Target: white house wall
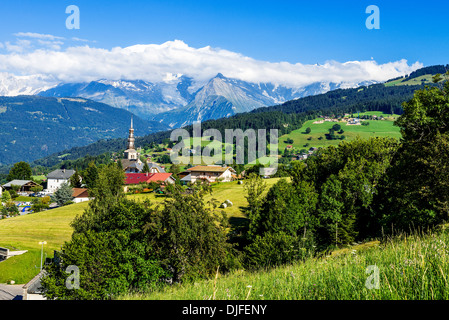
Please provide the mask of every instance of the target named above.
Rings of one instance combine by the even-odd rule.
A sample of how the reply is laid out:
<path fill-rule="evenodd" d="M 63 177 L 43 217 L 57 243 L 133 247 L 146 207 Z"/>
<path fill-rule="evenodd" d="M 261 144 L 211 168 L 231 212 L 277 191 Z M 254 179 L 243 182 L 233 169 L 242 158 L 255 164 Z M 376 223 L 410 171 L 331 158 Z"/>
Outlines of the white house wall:
<path fill-rule="evenodd" d="M 61 187 L 60 186 L 65 182 L 68 182 L 68 179 L 48 179 L 47 185 L 47 189 L 53 192 L 54 192 Z"/>

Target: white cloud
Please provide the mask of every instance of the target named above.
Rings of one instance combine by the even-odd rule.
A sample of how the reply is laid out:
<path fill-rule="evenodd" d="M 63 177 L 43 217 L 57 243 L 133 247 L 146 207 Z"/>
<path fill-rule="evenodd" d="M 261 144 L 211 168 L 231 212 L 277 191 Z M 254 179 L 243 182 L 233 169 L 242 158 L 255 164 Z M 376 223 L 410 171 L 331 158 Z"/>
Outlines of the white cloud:
<path fill-rule="evenodd" d="M 29 32 L 25 33 L 24 32 L 20 32 L 13 35 L 17 37 L 14 43 L 6 42 L 0 46 L 0 48 L 6 48 L 7 52 L 22 53 L 31 52 L 32 50 L 36 50 L 40 48 L 46 48 L 52 50 L 60 50 L 64 44 L 63 40 L 65 40 L 65 38 L 57 36 L 46 34 L 33 33 Z"/>
<path fill-rule="evenodd" d="M 44 34 L 27 32 L 18 32 L 20 33 L 15 33 L 14 36 L 19 37 L 23 37 L 39 39 L 54 40 L 63 40 L 66 38 L 48 34 Z"/>
<path fill-rule="evenodd" d="M 231 51 L 210 47 L 194 48 L 179 40 L 165 42 L 161 44 L 141 44 L 128 47 L 117 47 L 110 49 L 94 48 L 87 45 L 81 46 L 71 46 L 61 51 L 57 42 L 53 48 L 48 46 L 28 52 L 15 51 L 14 53 L 0 54 L 0 71 L 23 75 L 30 74 L 39 74 L 51 76 L 63 82 L 69 82 L 90 81 L 102 78 L 113 79 L 140 79 L 150 81 L 162 81 L 170 74 L 183 74 L 191 76 L 200 82 L 206 80 L 221 72 L 226 76 L 252 82 L 271 82 L 292 87 L 300 87 L 314 82 L 323 81 L 355 83 L 367 80 L 383 81 L 409 73 L 423 66 L 417 62 L 411 65 L 405 60 L 379 64 L 375 60 L 341 62 L 329 61 L 322 65 L 310 65 L 298 63 L 294 64 L 286 62 L 272 62 L 257 60 Z M 53 38 L 49 35 L 32 34 L 36 39 L 40 36 L 41 41 L 50 40 L 54 42 L 57 38 Z"/>
<path fill-rule="evenodd" d="M 7 42 L 5 42 L 4 46 L 8 52 L 21 53 L 31 48 L 31 41 L 23 39 L 18 39 L 15 44 L 10 43 L 9 41 Z"/>
<path fill-rule="evenodd" d="M 89 42 L 96 43 L 96 41 L 95 40 L 81 39 L 83 38 L 73 37 L 71 39 L 72 41 L 83 42 Z"/>

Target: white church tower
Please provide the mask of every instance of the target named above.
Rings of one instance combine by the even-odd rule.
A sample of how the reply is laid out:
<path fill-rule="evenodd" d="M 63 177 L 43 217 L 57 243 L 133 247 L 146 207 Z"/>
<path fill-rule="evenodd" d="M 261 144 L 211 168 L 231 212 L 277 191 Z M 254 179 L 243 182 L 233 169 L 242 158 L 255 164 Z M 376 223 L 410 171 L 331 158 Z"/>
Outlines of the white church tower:
<path fill-rule="evenodd" d="M 140 154 L 136 151 L 134 143 L 135 142 L 133 124 L 133 116 L 131 119 L 131 126 L 129 130 L 129 135 L 127 144 L 127 148 L 124 153 L 125 159 L 132 160 L 138 160 L 136 161 L 140 162 Z"/>

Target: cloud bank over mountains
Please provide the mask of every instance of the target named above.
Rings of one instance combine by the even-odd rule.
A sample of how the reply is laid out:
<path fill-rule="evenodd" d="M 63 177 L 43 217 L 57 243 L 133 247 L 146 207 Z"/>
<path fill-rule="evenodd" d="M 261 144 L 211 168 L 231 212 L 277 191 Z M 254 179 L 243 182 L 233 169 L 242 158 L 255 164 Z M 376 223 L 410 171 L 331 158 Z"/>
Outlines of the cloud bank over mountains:
<path fill-rule="evenodd" d="M 18 76 L 32 76 L 34 85 L 38 77 L 46 86 L 59 83 L 87 82 L 100 79 L 123 80 L 138 79 L 153 82 L 169 81 L 183 75 L 187 75 L 200 82 L 208 80 L 219 72 L 228 77 L 255 83 L 272 83 L 293 88 L 297 88 L 317 82 L 325 82 L 346 83 L 350 85 L 364 81 L 383 81 L 410 73 L 424 66 L 417 61 L 410 65 L 407 60 L 402 60 L 379 64 L 375 60 L 339 62 L 330 60 L 323 64 L 310 64 L 260 61 L 233 51 L 208 46 L 201 48 L 194 48 L 180 40 L 168 41 L 161 44 L 140 44 L 127 47 L 117 47 L 110 49 L 99 48 L 89 45 L 95 41 L 76 38 L 68 39 L 51 35 L 26 32 L 15 33 L 16 42 L 0 43 L 0 73 Z"/>

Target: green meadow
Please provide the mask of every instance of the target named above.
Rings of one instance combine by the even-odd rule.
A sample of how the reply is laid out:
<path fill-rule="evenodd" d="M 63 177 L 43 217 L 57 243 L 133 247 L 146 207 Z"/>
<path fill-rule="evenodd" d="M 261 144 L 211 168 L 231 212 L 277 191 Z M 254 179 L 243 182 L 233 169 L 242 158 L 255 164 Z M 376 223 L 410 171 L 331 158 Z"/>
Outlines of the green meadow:
<path fill-rule="evenodd" d="M 59 250 L 62 244 L 71 238 L 72 230 L 69 224 L 77 214 L 82 213 L 87 206 L 87 203 L 81 203 L 37 213 L 31 214 L 0 220 L 0 247 L 4 247 L 12 250 L 27 250 L 29 251 L 19 256 L 14 256 L 0 263 L 0 283 L 6 283 L 13 279 L 18 284 L 26 283 L 34 277 L 39 272 L 41 255 L 41 246 L 38 242 L 45 241 L 48 243 L 43 247 L 44 256 L 53 257 L 53 250 Z"/>
<path fill-rule="evenodd" d="M 404 78 L 389 81 L 384 84 L 386 87 L 391 86 L 412 85 L 431 84 L 433 81 L 433 75 L 431 74 L 427 74 L 414 78 L 410 79 Z"/>
<path fill-rule="evenodd" d="M 338 123 L 344 131 L 345 140 L 348 141 L 354 140 L 358 136 L 363 139 L 367 139 L 371 137 L 390 137 L 399 139 L 401 136 L 399 128 L 394 125 L 394 121 L 399 115 L 389 115 L 374 111 L 372 112 L 368 112 L 360 113 L 360 115 L 383 115 L 386 120 L 361 120 L 369 122 L 369 126 L 359 125 L 350 125 L 343 121 L 337 122 L 333 122 L 327 121 L 323 123 L 313 123 L 321 120 L 317 119 L 306 121 L 301 128 L 293 131 L 290 133 L 279 137 L 279 148 L 282 152 L 287 145 L 291 145 L 298 151 L 302 149 L 308 149 L 312 147 L 325 147 L 331 145 L 337 146 L 342 140 L 328 140 L 325 135 L 334 124 Z M 311 130 L 310 134 L 306 134 L 305 131 L 309 126 Z M 289 138 L 293 140 L 292 144 L 285 142 Z M 309 144 L 307 147 L 304 145 Z"/>
<path fill-rule="evenodd" d="M 239 270 L 223 276 L 219 271 L 214 279 L 185 284 L 178 284 L 153 292 L 137 292 L 120 297 L 120 299 L 145 300 L 294 300 L 444 300 L 449 298 L 448 282 L 449 272 L 449 234 L 446 230 L 428 235 L 417 233 L 409 236 L 403 235 L 382 241 L 372 241 L 336 251 L 331 255 L 318 258 L 308 258 L 304 261 L 275 268 L 256 271 Z"/>

